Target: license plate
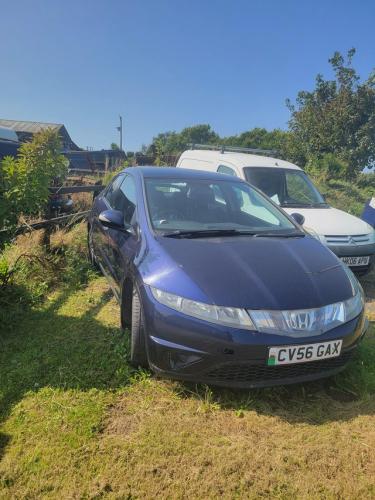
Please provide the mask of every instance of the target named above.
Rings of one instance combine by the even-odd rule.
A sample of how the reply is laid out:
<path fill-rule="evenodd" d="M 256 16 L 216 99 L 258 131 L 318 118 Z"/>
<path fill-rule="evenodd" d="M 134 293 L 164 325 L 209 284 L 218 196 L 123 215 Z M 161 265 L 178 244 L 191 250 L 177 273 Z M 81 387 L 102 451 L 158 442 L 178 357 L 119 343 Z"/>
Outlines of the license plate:
<path fill-rule="evenodd" d="M 333 341 L 302 345 L 295 345 L 276 347 L 271 347 L 269 350 L 269 354 L 267 364 L 268 366 L 301 363 L 336 357 L 340 355 L 342 346 L 342 339 Z"/>
<path fill-rule="evenodd" d="M 365 266 L 369 264 L 370 257 L 368 256 L 360 256 L 358 257 L 342 257 L 341 260 L 346 264 L 349 266 Z"/>

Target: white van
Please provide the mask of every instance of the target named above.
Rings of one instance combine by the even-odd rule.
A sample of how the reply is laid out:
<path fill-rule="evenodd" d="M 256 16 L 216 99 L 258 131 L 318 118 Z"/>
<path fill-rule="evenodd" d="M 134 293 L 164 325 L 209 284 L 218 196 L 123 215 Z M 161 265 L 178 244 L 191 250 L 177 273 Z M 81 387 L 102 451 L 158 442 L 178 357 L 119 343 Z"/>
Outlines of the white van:
<path fill-rule="evenodd" d="M 182 153 L 176 167 L 212 171 L 237 176 L 246 180 L 261 190 L 289 214 L 295 216 L 297 222 L 304 224 L 304 228 L 328 247 L 355 271 L 361 274 L 368 272 L 375 260 L 375 230 L 368 224 L 362 220 L 343 211 L 334 208 L 327 204 L 323 197 L 303 170 L 290 162 L 262 155 L 270 152 L 263 150 L 253 150 L 245 148 L 217 147 L 198 145 L 193 145 L 191 149 Z"/>

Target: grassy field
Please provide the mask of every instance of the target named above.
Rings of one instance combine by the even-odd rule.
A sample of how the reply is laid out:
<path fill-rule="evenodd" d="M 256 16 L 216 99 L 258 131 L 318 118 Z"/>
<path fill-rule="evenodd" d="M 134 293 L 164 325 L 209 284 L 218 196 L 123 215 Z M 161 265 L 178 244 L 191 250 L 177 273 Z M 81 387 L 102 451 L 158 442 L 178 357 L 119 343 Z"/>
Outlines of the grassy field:
<path fill-rule="evenodd" d="M 147 372 L 135 371 L 128 366 L 128 340 L 120 330 L 118 308 L 104 279 L 91 274 L 75 254 L 68 254 L 82 279 L 62 283 L 44 270 L 47 292 L 40 293 L 39 300 L 10 305 L 9 313 L 13 319 L 0 333 L 0 498 L 217 498 L 375 498 L 375 324 L 371 326 L 369 333 L 356 358 L 345 372 L 334 379 L 284 388 L 246 391 L 232 391 L 159 380 Z M 23 297 L 30 292 L 30 278 L 15 280 L 14 297 Z M 373 275 L 366 282 L 367 292 L 375 299 Z M 75 230 L 72 237 L 64 237 L 63 246 L 80 237 Z"/>

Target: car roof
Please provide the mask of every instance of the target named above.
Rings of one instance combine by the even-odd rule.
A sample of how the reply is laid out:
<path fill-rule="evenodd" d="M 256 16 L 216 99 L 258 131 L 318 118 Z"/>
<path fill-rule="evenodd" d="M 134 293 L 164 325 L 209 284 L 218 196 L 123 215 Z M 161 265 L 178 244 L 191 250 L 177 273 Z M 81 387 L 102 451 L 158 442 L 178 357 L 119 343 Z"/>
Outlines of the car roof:
<path fill-rule="evenodd" d="M 214 172 L 192 169 L 190 169 L 171 167 L 143 166 L 141 167 L 134 167 L 126 168 L 123 172 L 139 175 L 145 178 L 157 178 L 164 179 L 162 178 L 184 179 L 188 178 L 190 179 L 223 180 L 223 178 L 230 179 L 233 181 L 244 182 L 244 181 L 236 177 Z"/>
<path fill-rule="evenodd" d="M 302 169 L 291 162 L 271 157 L 245 153 L 240 153 L 227 151 L 221 152 L 222 151 L 202 150 L 187 150 L 183 152 L 180 158 L 184 157 L 185 158 L 210 160 L 217 162 L 223 161 L 234 162 L 237 166 L 244 167 L 271 167 L 278 168 L 276 167 L 300 170 Z"/>

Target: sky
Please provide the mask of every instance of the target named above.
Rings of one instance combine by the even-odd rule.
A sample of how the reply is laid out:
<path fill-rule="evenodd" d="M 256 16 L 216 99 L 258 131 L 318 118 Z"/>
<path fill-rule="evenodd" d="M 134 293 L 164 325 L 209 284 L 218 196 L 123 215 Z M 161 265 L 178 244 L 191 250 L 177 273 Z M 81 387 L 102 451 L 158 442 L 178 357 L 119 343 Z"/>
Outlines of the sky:
<path fill-rule="evenodd" d="M 0 0 L 0 42 L 2 47 L 0 61 L 0 118 L 63 123 L 74 141 L 81 147 L 108 148 L 112 142 L 118 142 L 118 116 L 122 114 L 124 122 L 124 150 L 137 150 L 160 132 L 176 130 L 199 123 L 208 123 L 221 135 L 233 135 L 255 127 L 286 128 L 289 112 L 285 105 L 286 98 L 295 99 L 298 91 L 313 89 L 316 74 L 333 77 L 328 60 L 336 49 L 344 53 L 351 47 L 358 49 L 353 64 L 363 78 L 375 67 L 375 1 L 319 0 L 65 0 Z"/>

